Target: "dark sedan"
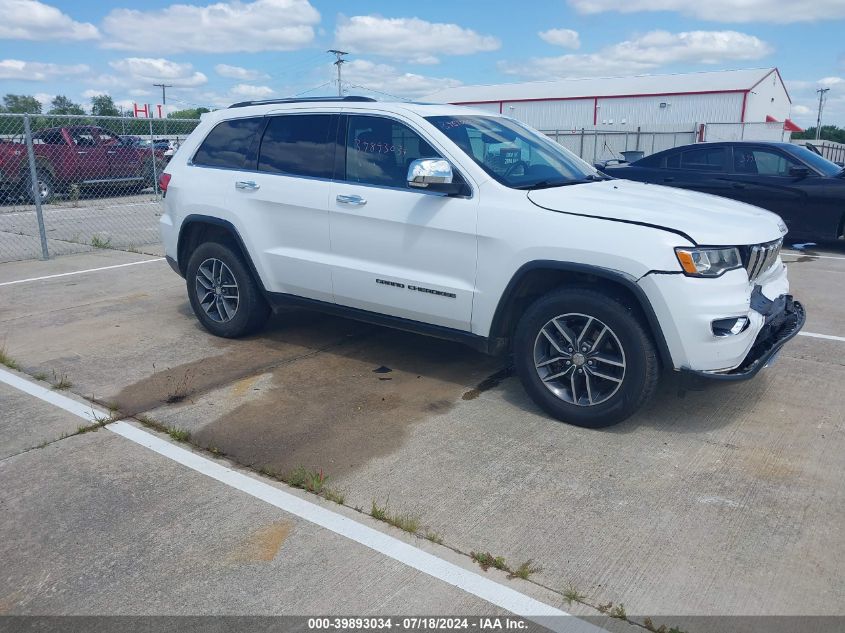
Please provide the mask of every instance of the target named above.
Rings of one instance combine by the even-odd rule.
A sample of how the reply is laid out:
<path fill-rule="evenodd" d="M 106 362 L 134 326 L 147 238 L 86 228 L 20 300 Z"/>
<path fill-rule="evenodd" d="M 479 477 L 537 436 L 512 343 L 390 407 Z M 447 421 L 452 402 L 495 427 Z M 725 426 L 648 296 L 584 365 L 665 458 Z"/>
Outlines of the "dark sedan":
<path fill-rule="evenodd" d="M 845 172 L 843 168 L 803 147 L 789 143 L 739 141 L 704 143 L 679 147 L 657 153 L 631 163 L 604 167 L 603 171 L 614 177 L 694 190 L 731 198 L 773 211 L 782 217 L 788 227 L 790 238 L 828 240 L 842 238 L 845 228 Z"/>

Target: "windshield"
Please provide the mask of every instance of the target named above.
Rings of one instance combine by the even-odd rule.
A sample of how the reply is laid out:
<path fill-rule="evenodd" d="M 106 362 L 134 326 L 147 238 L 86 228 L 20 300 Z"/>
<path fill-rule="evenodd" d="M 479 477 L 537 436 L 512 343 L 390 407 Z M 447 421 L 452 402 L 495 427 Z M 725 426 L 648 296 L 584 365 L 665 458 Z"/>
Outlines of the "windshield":
<path fill-rule="evenodd" d="M 426 118 L 455 143 L 476 163 L 498 182 L 511 188 L 528 189 L 567 185 L 605 179 L 596 170 L 567 150 L 538 133 L 513 120 L 502 117 L 462 116 L 437 116 Z"/>
<path fill-rule="evenodd" d="M 831 161 L 802 146 L 796 146 L 791 150 L 795 156 L 814 169 L 826 176 L 835 176 L 844 171 L 842 167 Z"/>

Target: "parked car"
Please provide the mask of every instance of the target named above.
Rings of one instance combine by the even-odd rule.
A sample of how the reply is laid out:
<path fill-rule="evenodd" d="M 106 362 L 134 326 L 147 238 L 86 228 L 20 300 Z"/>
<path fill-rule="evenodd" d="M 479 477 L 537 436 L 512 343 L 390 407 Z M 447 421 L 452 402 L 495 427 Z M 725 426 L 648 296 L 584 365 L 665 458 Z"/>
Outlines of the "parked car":
<path fill-rule="evenodd" d="M 131 145 L 125 145 L 113 134 L 105 129 L 93 126 L 68 126 L 43 129 L 33 133 L 33 148 L 36 164 L 37 188 L 43 203 L 51 202 L 56 193 L 76 184 L 83 187 L 111 185 L 125 187 L 146 187 L 154 185 L 156 176 L 164 167 L 163 151 L 151 151 Z M 32 180 L 26 145 L 22 142 L 0 144 L 0 189 L 33 198 Z"/>
<path fill-rule="evenodd" d="M 694 144 L 663 151 L 628 164 L 608 165 L 602 171 L 614 177 L 687 189 L 723 196 L 770 210 L 780 215 L 788 227 L 790 238 L 833 240 L 841 238 L 845 233 L 845 169 L 802 146 L 786 143 L 737 141 Z"/>
<path fill-rule="evenodd" d="M 753 377 L 804 324 L 804 308 L 788 294 L 786 268 L 778 255 L 786 228 L 776 214 L 721 198 L 609 178 L 538 132 L 504 116 L 458 106 L 376 102 L 362 97 L 241 103 L 205 116 L 160 177 L 165 196 L 160 226 L 168 262 L 186 281 L 188 297 L 199 322 L 216 336 L 239 337 L 259 329 L 277 306 L 301 306 L 460 342 L 492 354 L 510 353 L 523 386 L 539 406 L 561 420 L 590 428 L 615 423 L 631 415 L 654 394 L 661 368 L 723 381 Z"/>

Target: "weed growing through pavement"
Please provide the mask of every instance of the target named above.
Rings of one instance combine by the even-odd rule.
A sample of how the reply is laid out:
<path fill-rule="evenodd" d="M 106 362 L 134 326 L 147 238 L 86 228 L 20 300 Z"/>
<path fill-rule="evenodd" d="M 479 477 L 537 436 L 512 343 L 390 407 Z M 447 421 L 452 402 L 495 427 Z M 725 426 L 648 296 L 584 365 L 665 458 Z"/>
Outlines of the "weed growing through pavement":
<path fill-rule="evenodd" d="M 17 370 L 19 367 L 17 361 L 8 354 L 5 343 L 0 346 L 0 363 L 8 368 Z"/>
<path fill-rule="evenodd" d="M 563 592 L 564 597 L 566 600 L 568 605 L 570 605 L 574 602 L 582 602 L 587 596 L 580 594 L 576 587 L 571 583 Z"/>
<path fill-rule="evenodd" d="M 614 618 L 627 621 L 627 615 L 624 606 L 625 605 L 621 603 L 610 610 L 609 615 L 612 618 Z"/>
<path fill-rule="evenodd" d="M 519 578 L 527 581 L 531 575 L 542 571 L 542 567 L 534 564 L 532 558 L 520 564 L 516 569 L 511 570 L 508 576 L 510 578 Z"/>
<path fill-rule="evenodd" d="M 98 235 L 94 235 L 91 240 L 90 245 L 95 248 L 102 249 L 106 249 L 111 248 L 110 238 L 102 238 Z"/>
<path fill-rule="evenodd" d="M 371 506 L 371 511 L 370 515 L 374 518 L 412 534 L 417 534 L 420 527 L 420 517 L 414 513 L 408 512 L 389 512 L 387 500 L 384 506 L 379 506 L 377 502 L 373 500 Z"/>
<path fill-rule="evenodd" d="M 67 374 L 63 373 L 59 374 L 54 370 L 52 370 L 52 375 L 53 379 L 52 384 L 53 388 L 57 390 L 66 390 L 73 386 L 71 381 L 68 378 Z"/>
<path fill-rule="evenodd" d="M 472 551 L 470 555 L 473 560 L 479 564 L 484 571 L 486 571 L 491 567 L 505 571 L 510 571 L 504 558 L 505 557 L 495 556 L 488 552 L 476 552 Z"/>
<path fill-rule="evenodd" d="M 439 545 L 443 545 L 443 538 L 436 532 L 430 529 L 426 529 L 424 537 L 428 540 Z"/>

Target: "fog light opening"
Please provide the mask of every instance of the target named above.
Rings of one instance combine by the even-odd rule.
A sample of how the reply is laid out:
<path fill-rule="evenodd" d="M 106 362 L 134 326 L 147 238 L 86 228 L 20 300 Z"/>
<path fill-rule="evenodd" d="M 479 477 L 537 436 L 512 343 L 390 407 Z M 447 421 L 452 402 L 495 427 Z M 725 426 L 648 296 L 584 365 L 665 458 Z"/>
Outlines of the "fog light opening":
<path fill-rule="evenodd" d="M 736 335 L 746 330 L 750 324 L 750 320 L 746 317 L 738 317 L 734 318 L 730 318 L 714 320 L 711 325 L 713 335 L 717 337 L 723 337 Z"/>

